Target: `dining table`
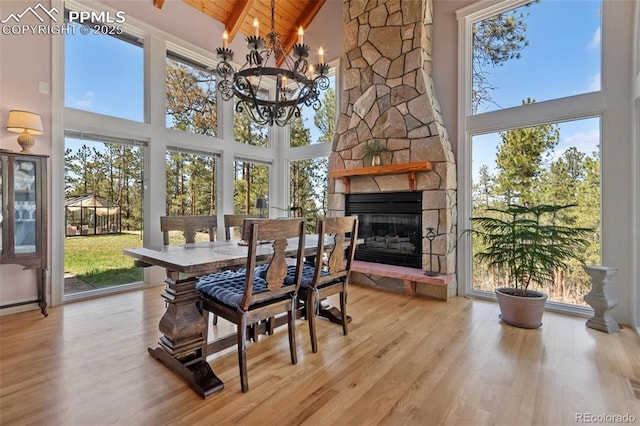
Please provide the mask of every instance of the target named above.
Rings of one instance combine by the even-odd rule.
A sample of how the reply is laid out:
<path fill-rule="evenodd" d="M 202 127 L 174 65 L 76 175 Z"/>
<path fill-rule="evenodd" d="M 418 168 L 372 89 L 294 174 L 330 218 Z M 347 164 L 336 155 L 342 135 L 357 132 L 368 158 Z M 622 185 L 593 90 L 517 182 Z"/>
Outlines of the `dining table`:
<path fill-rule="evenodd" d="M 204 335 L 205 325 L 203 316 L 198 306 L 200 292 L 196 288 L 197 277 L 229 268 L 240 267 L 247 263 L 248 248 L 241 240 L 201 242 L 151 247 L 125 248 L 122 253 L 135 259 L 135 264 L 140 267 L 157 266 L 164 268 L 166 272 L 165 287 L 161 296 L 166 303 L 166 309 L 159 323 L 159 329 L 162 334 L 156 347 L 149 347 L 147 352 L 188 383 L 193 390 L 204 398 L 223 389 L 224 384 L 215 374 L 203 354 L 203 345 L 208 343 Z M 318 235 L 309 234 L 305 236 L 305 257 L 316 256 Z M 267 258 L 273 251 L 272 244 L 261 244 L 257 250 L 257 261 Z M 322 315 L 334 322 L 339 321 L 339 311 L 334 307 L 325 307 Z M 297 238 L 290 240 L 285 254 L 295 254 L 298 245 Z M 235 335 L 222 343 L 229 346 L 236 343 Z M 216 349 L 220 350 L 220 342 L 216 342 Z"/>

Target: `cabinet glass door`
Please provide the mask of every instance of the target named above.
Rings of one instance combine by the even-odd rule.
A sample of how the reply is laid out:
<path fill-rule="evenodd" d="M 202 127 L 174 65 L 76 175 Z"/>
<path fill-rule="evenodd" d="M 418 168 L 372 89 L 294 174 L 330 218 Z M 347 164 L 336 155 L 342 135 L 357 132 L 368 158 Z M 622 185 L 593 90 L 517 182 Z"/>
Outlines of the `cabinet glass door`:
<path fill-rule="evenodd" d="M 3 173 L 4 157 L 0 157 L 0 256 L 4 249 L 3 245 L 4 235 L 3 225 L 4 221 L 4 203 L 3 182 Z"/>
<path fill-rule="evenodd" d="M 16 159 L 14 163 L 14 203 L 15 227 L 14 231 L 15 245 L 15 254 L 36 253 L 36 181 L 36 162 L 32 160 L 21 160 Z"/>

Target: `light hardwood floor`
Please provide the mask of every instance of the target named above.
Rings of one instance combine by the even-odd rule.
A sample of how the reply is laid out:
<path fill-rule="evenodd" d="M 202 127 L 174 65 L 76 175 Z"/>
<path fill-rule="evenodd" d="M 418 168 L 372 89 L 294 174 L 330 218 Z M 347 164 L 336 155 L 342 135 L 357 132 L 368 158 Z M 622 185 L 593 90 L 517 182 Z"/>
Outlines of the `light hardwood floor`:
<path fill-rule="evenodd" d="M 640 425 L 640 400 L 634 396 L 629 379 L 640 382 L 640 338 L 628 327 L 611 336 L 585 327 L 585 319 L 545 313 L 543 328 L 527 331 L 500 324 L 495 303 L 458 298 L 445 302 L 395 294 L 354 285 L 350 287 L 349 313 L 353 318 L 348 336 L 344 337 L 340 326 L 319 320 L 319 353 L 312 354 L 305 321 L 297 321 L 298 365 L 290 365 L 286 328 L 281 326 L 274 335 L 248 347 L 249 393 L 241 394 L 235 348 L 208 359 L 217 375 L 225 382 L 225 390 L 202 401 L 187 385 L 147 354 L 147 346 L 155 346 L 159 336 L 158 322 L 164 310 L 160 287 L 50 308 L 48 319 L 36 311 L 0 317 L 0 424 L 93 425 L 111 424 L 148 425 L 175 424 L 354 425 L 573 425 L 579 413 L 635 416 L 635 422 Z"/>

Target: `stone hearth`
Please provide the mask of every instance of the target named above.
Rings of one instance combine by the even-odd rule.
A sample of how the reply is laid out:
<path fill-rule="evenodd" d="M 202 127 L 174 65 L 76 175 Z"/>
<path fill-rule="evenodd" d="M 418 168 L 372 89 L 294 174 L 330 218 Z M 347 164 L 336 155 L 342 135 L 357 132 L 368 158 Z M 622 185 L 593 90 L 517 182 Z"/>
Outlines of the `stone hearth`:
<path fill-rule="evenodd" d="M 343 7 L 345 30 L 345 55 L 342 61 L 344 80 L 338 122 L 329 163 L 329 171 L 350 170 L 369 166 L 364 157 L 364 147 L 377 138 L 382 149 L 382 166 L 429 161 L 433 167 L 431 171 L 416 173 L 415 188 L 405 174 L 391 174 L 351 177 L 347 187 L 341 179 L 329 179 L 329 210 L 331 215 L 344 215 L 345 192 L 361 193 L 417 190 L 422 192 L 423 259 L 422 264 L 424 270 L 432 269 L 445 277 L 448 283 L 447 294 L 451 297 L 456 291 L 455 269 L 456 265 L 456 169 L 453 151 L 442 119 L 431 76 L 432 0 L 345 0 Z M 429 242 L 424 235 L 430 226 L 437 235 L 433 243 L 433 265 L 429 265 Z M 395 284 L 383 285 L 388 279 L 375 280 L 378 285 L 394 289 Z"/>

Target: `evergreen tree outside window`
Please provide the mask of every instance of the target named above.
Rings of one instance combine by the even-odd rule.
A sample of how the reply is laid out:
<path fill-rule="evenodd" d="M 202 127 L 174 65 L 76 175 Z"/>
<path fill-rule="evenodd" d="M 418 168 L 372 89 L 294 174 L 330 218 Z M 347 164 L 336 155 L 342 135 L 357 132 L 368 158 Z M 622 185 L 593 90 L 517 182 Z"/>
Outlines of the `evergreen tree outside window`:
<path fill-rule="evenodd" d="M 215 74 L 202 65 L 173 53 L 168 52 L 167 59 L 167 127 L 191 133 L 216 136 L 217 132 L 217 99 Z"/>
<path fill-rule="evenodd" d="M 143 143 L 133 144 L 129 141 L 97 136 L 81 138 L 69 131 L 65 141 L 65 199 L 87 198 L 89 207 L 105 203 L 118 206 L 121 226 L 105 228 L 106 224 L 113 225 L 102 216 L 104 210 L 85 208 L 67 213 L 65 227 L 74 230 L 76 235 L 66 230 L 64 261 L 65 265 L 65 295 L 134 283 L 142 280 L 142 271 L 133 264 L 134 260 L 121 254 L 122 248 L 142 246 L 143 218 L 142 180 L 143 174 Z"/>
<path fill-rule="evenodd" d="M 176 216 L 209 215 L 216 215 L 217 193 L 217 180 L 216 173 L 217 157 L 210 154 L 190 152 L 176 148 L 166 151 L 166 180 L 167 194 L 166 201 L 167 205 L 166 209 L 167 215 Z"/>
<path fill-rule="evenodd" d="M 269 193 L 269 165 L 257 163 L 251 160 L 243 159 L 237 159 L 234 163 L 234 214 L 261 214 L 260 208 L 256 208 L 256 202 L 257 198 L 266 198 L 268 201 Z M 268 218 L 268 213 L 265 209 L 264 216 Z M 270 210 L 278 207 L 269 205 Z"/>

